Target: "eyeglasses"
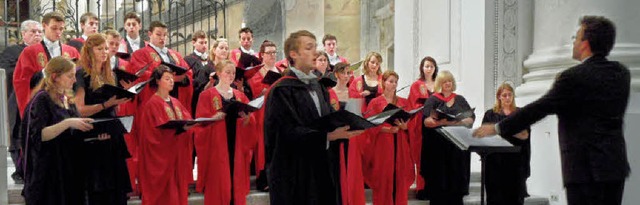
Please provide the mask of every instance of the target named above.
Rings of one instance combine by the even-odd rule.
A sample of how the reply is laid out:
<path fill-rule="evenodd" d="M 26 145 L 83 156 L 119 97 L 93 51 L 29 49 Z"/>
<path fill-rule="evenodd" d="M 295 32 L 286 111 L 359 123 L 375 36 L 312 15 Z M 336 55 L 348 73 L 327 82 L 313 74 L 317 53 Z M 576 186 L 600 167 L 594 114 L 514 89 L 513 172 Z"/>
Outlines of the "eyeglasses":
<path fill-rule="evenodd" d="M 273 55 L 274 55 L 278 52 L 276 51 L 270 51 L 268 52 L 264 52 L 264 54 Z"/>

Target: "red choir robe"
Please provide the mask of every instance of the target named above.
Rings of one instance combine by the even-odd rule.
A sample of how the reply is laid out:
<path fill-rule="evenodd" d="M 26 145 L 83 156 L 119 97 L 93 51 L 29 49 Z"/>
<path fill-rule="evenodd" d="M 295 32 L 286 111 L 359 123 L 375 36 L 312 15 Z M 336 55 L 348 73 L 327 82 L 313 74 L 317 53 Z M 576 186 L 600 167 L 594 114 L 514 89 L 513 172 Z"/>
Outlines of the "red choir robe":
<path fill-rule="evenodd" d="M 348 149 L 346 154 L 344 151 L 344 143 L 340 143 L 339 152 L 340 161 L 339 162 L 341 195 L 342 195 L 342 205 L 364 205 L 366 201 L 364 190 L 364 183 L 362 167 L 362 156 L 360 147 L 358 142 L 365 135 L 359 135 L 348 140 Z M 340 102 L 337 95 L 333 89 L 329 89 L 330 99 L 330 105 L 336 110 L 340 110 Z M 344 160 L 346 156 L 347 161 Z"/>
<path fill-rule="evenodd" d="M 172 129 L 161 129 L 156 127 L 165 123 L 170 120 L 179 119 L 191 119 L 190 112 L 177 99 L 170 97 L 173 108 L 159 96 L 153 94 L 140 111 L 139 143 L 140 165 L 139 169 L 140 189 L 143 197 L 142 202 L 143 205 L 157 205 L 161 204 L 172 205 L 188 205 L 188 184 L 193 181 L 192 171 L 193 165 L 191 160 L 193 143 L 191 130 L 176 135 L 176 130 Z"/>
<path fill-rule="evenodd" d="M 420 163 L 422 144 L 422 135 L 423 121 L 422 112 L 418 112 L 408 123 L 409 129 L 409 138 L 410 142 L 412 159 L 413 159 L 416 166 L 416 172 L 420 174 L 421 163 Z M 411 109 L 415 109 L 419 107 L 423 106 L 424 102 L 431 94 L 425 82 L 421 80 L 416 80 L 411 86 L 409 94 L 408 99 Z M 423 190 L 425 182 L 423 177 L 417 173 L 416 178 L 416 190 Z"/>
<path fill-rule="evenodd" d="M 161 64 L 162 59 L 158 53 L 150 46 L 146 46 L 141 48 L 132 54 L 128 64 L 126 66 L 126 71 L 130 73 L 136 73 L 145 66 L 150 63 L 148 69 L 133 83 L 135 84 L 149 80 L 154 69 Z M 125 140 L 128 148 L 132 157 L 128 159 L 129 163 L 128 164 L 131 178 L 133 179 L 138 178 L 138 170 L 139 154 L 137 150 L 141 143 L 139 137 L 137 137 L 140 126 L 144 126 L 137 120 L 134 120 L 132 130 L 129 134 L 129 140 Z M 148 99 L 155 94 L 156 90 L 146 86 L 132 101 L 128 108 L 125 109 L 133 110 L 134 114 L 134 119 L 138 118 L 138 116 L 143 109 L 141 109 Z M 178 87 L 179 93 L 178 99 L 190 114 L 191 112 L 191 103 L 193 91 L 193 86 L 185 86 L 183 87 Z M 180 54 L 173 50 L 169 49 L 169 56 L 173 58 L 174 62 L 178 62 L 177 65 L 185 68 L 189 68 L 187 64 L 183 59 Z M 193 83 L 192 75 L 192 71 L 188 70 L 186 74 L 190 82 Z M 132 179 L 132 183 L 136 182 Z M 135 191 L 135 186 L 133 186 Z"/>
<path fill-rule="evenodd" d="M 374 128 L 371 128 L 365 131 L 368 140 L 365 146 L 365 152 L 363 166 L 365 182 L 373 189 L 373 204 L 385 204 L 406 205 L 408 202 L 408 192 L 410 187 L 414 180 L 415 173 L 413 163 L 411 156 L 408 135 L 408 131 L 404 130 L 400 130 L 395 134 L 386 133 L 381 131 L 383 127 L 391 127 L 396 125 L 385 123 Z M 370 101 L 365 118 L 382 112 L 385 107 L 388 104 L 384 96 L 380 96 Z M 398 97 L 396 106 L 408 111 L 410 105 L 406 99 Z M 392 195 L 395 186 L 395 196 Z"/>
<path fill-rule="evenodd" d="M 265 105 L 257 111 L 253 113 L 256 120 L 255 127 L 255 134 L 257 137 L 257 141 L 253 150 L 255 163 L 256 172 L 256 176 L 258 176 L 260 172 L 265 169 L 265 163 L 266 165 L 265 156 L 264 131 L 264 117 Z M 258 72 L 249 79 L 248 82 L 252 92 L 258 98 L 263 89 L 269 89 L 270 85 L 262 83 L 264 76 Z M 281 74 L 284 69 L 276 67 Z"/>
<path fill-rule="evenodd" d="M 239 60 L 242 52 L 240 48 L 235 48 L 237 49 L 233 49 L 230 53 L 229 60 L 230 60 L 238 66 Z M 256 53 L 253 55 L 259 58 L 258 53 Z"/>
<path fill-rule="evenodd" d="M 217 121 L 210 125 L 198 129 L 195 136 L 195 142 L 197 155 L 198 173 L 196 185 L 197 192 L 204 192 L 205 205 L 229 204 L 233 198 L 235 204 L 246 204 L 246 197 L 250 190 L 250 177 L 251 149 L 256 145 L 256 139 L 254 131 L 255 121 L 253 114 L 249 113 L 251 118 L 248 125 L 243 125 L 244 118 L 238 118 L 236 126 L 236 140 L 234 154 L 234 158 L 233 179 L 230 179 L 229 154 L 227 144 L 227 133 L 225 119 Z M 214 116 L 217 112 L 223 108 L 223 100 L 217 89 L 214 87 L 201 92 L 197 106 L 196 113 L 196 117 L 208 118 Z M 245 103 L 249 102 L 248 98 L 240 91 L 233 89 L 234 97 L 239 101 Z M 232 187 L 234 196 L 230 196 Z"/>
<path fill-rule="evenodd" d="M 349 85 L 348 93 L 350 98 L 364 98 L 361 94 L 364 90 L 364 86 L 365 80 L 364 82 L 363 76 L 357 76 Z M 381 87 L 382 79 L 382 75 L 378 75 L 378 90 L 376 94 L 376 97 L 381 95 L 382 91 L 382 85 Z M 366 101 L 362 106 L 362 113 L 365 113 L 367 106 Z"/>
<path fill-rule="evenodd" d="M 286 58 L 281 60 L 275 63 L 275 67 L 279 68 L 279 69 L 283 70 L 289 67 L 289 64 L 287 59 Z"/>
<path fill-rule="evenodd" d="M 18 58 L 13 77 L 14 88 L 20 116 L 22 119 L 24 110 L 30 99 L 31 94 L 30 81 L 33 75 L 43 70 L 47 64 L 49 60 L 46 54 L 43 42 L 26 47 Z M 67 45 L 61 44 L 61 55 L 69 59 L 79 59 L 80 55 L 75 48 Z"/>

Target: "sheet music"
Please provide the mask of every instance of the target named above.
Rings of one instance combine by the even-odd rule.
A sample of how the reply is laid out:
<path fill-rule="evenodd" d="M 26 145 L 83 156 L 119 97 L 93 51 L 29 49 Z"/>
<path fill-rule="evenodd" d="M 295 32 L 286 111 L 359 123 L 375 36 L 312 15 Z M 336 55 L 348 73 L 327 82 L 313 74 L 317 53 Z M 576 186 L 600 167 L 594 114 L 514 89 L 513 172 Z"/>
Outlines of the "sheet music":
<path fill-rule="evenodd" d="M 134 118 L 133 116 L 126 116 L 118 118 L 129 134 L 131 132 L 132 128 L 132 126 Z"/>
<path fill-rule="evenodd" d="M 345 108 L 345 110 L 355 114 L 362 117 L 362 106 L 364 103 L 364 99 L 362 98 L 349 98 L 346 103 Z"/>
<path fill-rule="evenodd" d="M 249 102 L 248 105 L 253 107 L 256 108 L 260 109 L 263 106 L 264 102 L 264 96 L 265 95 L 261 96 Z"/>
<path fill-rule="evenodd" d="M 481 138 L 474 138 L 472 135 L 472 129 L 467 128 L 463 126 L 445 126 L 445 127 L 438 128 L 446 132 L 442 134 L 448 135 L 451 140 L 456 142 L 453 143 L 460 145 L 463 145 L 465 150 L 472 146 L 481 147 L 513 147 L 513 145 L 501 137 L 497 135 Z"/>

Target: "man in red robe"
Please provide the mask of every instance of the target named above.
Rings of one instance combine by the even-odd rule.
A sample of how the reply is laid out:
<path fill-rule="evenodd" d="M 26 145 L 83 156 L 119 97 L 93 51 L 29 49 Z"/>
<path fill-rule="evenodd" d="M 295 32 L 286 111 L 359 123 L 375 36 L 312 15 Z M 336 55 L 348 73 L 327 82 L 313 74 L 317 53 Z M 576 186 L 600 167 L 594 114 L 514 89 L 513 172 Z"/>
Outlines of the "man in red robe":
<path fill-rule="evenodd" d="M 67 44 L 77 49 L 78 53 L 79 51 L 80 53 L 83 46 L 85 41 L 89 35 L 94 34 L 98 32 L 99 20 L 97 16 L 94 13 L 88 12 L 84 14 L 83 14 L 80 19 L 80 26 L 83 32 L 83 33 L 80 37 L 73 39 L 70 40 Z"/>
<path fill-rule="evenodd" d="M 241 45 L 241 47 L 233 50 L 231 51 L 229 59 L 233 62 L 238 66 L 240 57 L 242 52 L 258 57 L 256 52 L 251 48 L 253 43 L 253 32 L 250 28 L 246 27 L 241 29 L 238 32 Z"/>
<path fill-rule="evenodd" d="M 136 73 L 141 69 L 147 65 L 149 65 L 146 71 L 143 72 L 136 82 L 137 83 L 149 80 L 149 78 L 154 69 L 163 62 L 173 64 L 190 70 L 181 75 L 176 75 L 175 78 L 174 88 L 170 94 L 177 99 L 191 112 L 191 105 L 193 90 L 191 84 L 193 80 L 192 77 L 192 72 L 183 57 L 176 51 L 175 51 L 164 46 L 169 33 L 166 24 L 159 21 L 154 21 L 150 23 L 148 37 L 149 35 L 150 43 L 146 46 L 141 48 L 132 54 L 130 61 L 126 68 L 128 73 Z M 146 88 L 141 91 L 136 101 L 138 106 L 142 105 L 155 91 L 155 89 L 146 89 Z"/>
<path fill-rule="evenodd" d="M 37 84 L 38 79 L 34 78 L 34 82 L 30 82 L 36 73 L 41 72 L 51 58 L 59 56 L 63 56 L 70 59 L 78 59 L 80 56 L 76 49 L 70 46 L 64 45 L 59 42 L 65 26 L 64 17 L 60 12 L 51 12 L 44 15 L 42 21 L 44 32 L 44 39 L 38 44 L 31 45 L 24 49 L 17 62 L 13 76 L 13 80 L 19 112 L 21 119 L 32 92 L 30 84 Z"/>
<path fill-rule="evenodd" d="M 139 32 L 141 28 L 141 18 L 136 12 L 130 12 L 125 15 L 124 26 L 126 33 L 124 38 L 122 39 L 121 46 L 125 47 L 125 52 L 131 54 L 141 48 L 145 47 L 148 43 L 140 38 Z"/>

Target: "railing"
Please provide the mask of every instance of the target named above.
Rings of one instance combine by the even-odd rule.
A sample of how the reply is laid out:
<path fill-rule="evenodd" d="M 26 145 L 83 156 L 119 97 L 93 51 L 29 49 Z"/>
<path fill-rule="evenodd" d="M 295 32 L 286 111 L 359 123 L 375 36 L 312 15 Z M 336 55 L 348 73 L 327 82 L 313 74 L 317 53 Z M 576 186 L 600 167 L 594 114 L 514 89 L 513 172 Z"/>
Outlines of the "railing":
<path fill-rule="evenodd" d="M 124 15 L 129 12 L 135 12 L 140 15 L 142 22 L 142 27 L 140 34 L 144 40 L 147 36 L 147 25 L 153 20 L 160 20 L 167 24 L 170 32 L 168 46 L 184 54 L 188 53 L 186 43 L 190 41 L 193 33 L 198 30 L 204 30 L 212 40 L 218 35 L 221 28 L 218 24 L 218 12 L 222 11 L 222 24 L 223 36 L 227 36 L 226 25 L 226 0 L 97 0 L 4 0 L 4 13 L 0 22 L 0 37 L 0 51 L 19 39 L 19 23 L 25 20 L 30 19 L 39 21 L 44 14 L 54 10 L 62 12 L 65 16 L 67 27 L 64 34 L 64 38 L 73 38 L 81 35 L 79 24 L 80 16 L 87 12 L 94 12 L 100 19 L 100 30 L 107 28 L 113 28 L 124 34 Z M 188 25 L 195 25 L 200 22 L 199 27 Z"/>

